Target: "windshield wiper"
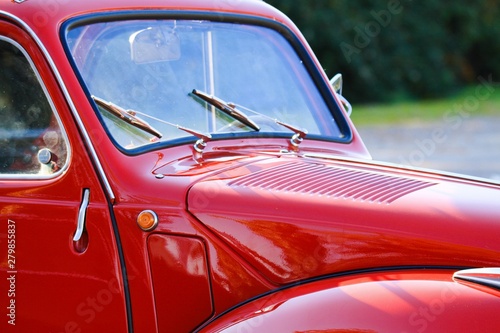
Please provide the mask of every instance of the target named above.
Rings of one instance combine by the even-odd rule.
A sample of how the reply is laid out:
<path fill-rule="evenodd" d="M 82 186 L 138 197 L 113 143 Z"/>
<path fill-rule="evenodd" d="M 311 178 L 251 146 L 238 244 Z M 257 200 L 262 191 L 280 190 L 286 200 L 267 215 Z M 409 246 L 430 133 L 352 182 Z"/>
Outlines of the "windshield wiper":
<path fill-rule="evenodd" d="M 255 130 L 256 131 L 260 131 L 260 127 L 245 114 L 237 109 L 235 105 L 231 103 L 228 103 L 216 97 L 203 92 L 193 88 L 192 94 L 200 98 L 209 104 L 215 107 L 231 117 L 237 120 L 247 126 Z"/>
<path fill-rule="evenodd" d="M 266 115 L 248 108 L 241 105 L 236 105 L 239 107 L 258 116 L 262 117 L 268 121 L 272 121 L 276 124 L 291 130 L 294 134 L 290 140 L 291 145 L 294 149 L 298 147 L 308 133 L 307 129 L 302 129 L 298 127 L 279 120 Z"/>
<path fill-rule="evenodd" d="M 203 100 L 219 109 L 235 119 L 259 132 L 261 127 L 258 125 L 244 113 L 236 108 L 236 104 L 226 102 L 214 96 L 212 96 L 198 90 L 194 89 L 191 94 L 199 97 Z M 286 123 L 245 107 L 238 105 L 238 107 L 242 108 L 254 114 L 265 118 L 294 132 L 294 134 L 290 140 L 293 149 L 297 149 L 300 144 L 308 133 L 306 129 L 301 129 L 290 124 Z"/>
<path fill-rule="evenodd" d="M 159 138 L 162 138 L 163 134 L 150 125 L 147 122 L 136 116 L 138 112 L 131 110 L 127 110 L 115 104 L 106 101 L 96 96 L 92 96 L 92 98 L 96 103 L 99 106 L 103 108 L 118 118 L 132 125 L 133 126 L 142 130 Z"/>
<path fill-rule="evenodd" d="M 128 123 L 160 138 L 162 137 L 162 134 L 146 122 L 138 117 L 137 114 L 174 127 L 198 138 L 193 148 L 195 152 L 200 154 L 200 156 L 194 154 L 194 159 L 198 161 L 207 144 L 212 138 L 210 134 L 206 134 L 180 125 L 171 123 L 169 122 L 141 112 L 132 110 L 126 110 L 110 102 L 107 102 L 100 98 L 93 96 L 92 97 L 97 104 L 107 110 L 112 114 Z"/>

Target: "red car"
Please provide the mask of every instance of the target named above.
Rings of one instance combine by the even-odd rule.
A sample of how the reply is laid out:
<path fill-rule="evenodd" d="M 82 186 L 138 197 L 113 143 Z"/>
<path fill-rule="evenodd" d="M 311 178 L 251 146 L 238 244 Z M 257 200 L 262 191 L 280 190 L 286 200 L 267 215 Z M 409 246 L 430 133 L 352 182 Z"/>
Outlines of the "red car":
<path fill-rule="evenodd" d="M 373 162 L 348 116 L 348 104 L 340 94 L 340 77 L 330 82 L 301 33 L 284 14 L 259 0 L 123 0 L 119 1 L 3 0 L 0 4 L 0 272 L 1 332 L 415 332 L 495 332 L 500 324 L 500 250 L 500 187 L 493 182 Z"/>

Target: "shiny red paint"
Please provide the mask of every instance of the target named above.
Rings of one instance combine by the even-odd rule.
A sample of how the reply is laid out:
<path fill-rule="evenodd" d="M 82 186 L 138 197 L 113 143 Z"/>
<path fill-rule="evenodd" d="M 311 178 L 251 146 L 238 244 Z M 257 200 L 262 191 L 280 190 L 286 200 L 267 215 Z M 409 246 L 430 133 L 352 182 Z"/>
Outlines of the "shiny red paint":
<path fill-rule="evenodd" d="M 9 220 L 16 221 L 16 328 L 1 320 L 2 331 L 84 332 L 188 332 L 200 328 L 202 332 L 229 331 L 282 332 L 320 331 L 325 332 L 433 332 L 474 330 L 494 331 L 499 322 L 495 315 L 500 307 L 497 291 L 486 293 L 452 281 L 451 274 L 460 267 L 491 267 L 500 265 L 498 230 L 500 193 L 498 185 L 370 162 L 369 155 L 350 120 L 346 119 L 352 130 L 352 141 L 345 143 L 305 139 L 297 151 L 291 151 L 288 138 L 247 138 L 215 140 L 209 143 L 200 162 L 193 159 L 191 144 L 159 149 L 137 155 L 122 154 L 106 134 L 64 50 L 60 28 L 65 21 L 87 14 L 158 9 L 185 12 L 230 13 L 277 21 L 288 27 L 309 53 L 326 83 L 328 79 L 301 34 L 289 19 L 261 1 L 163 1 L 56 1 L 28 0 L 22 3 L 0 2 L 0 35 L 9 37 L 26 49 L 37 69 L 64 126 L 73 155 L 65 173 L 47 180 L 0 179 L 0 197 L 3 225 Z M 87 244 L 79 249 L 72 241 L 84 189 L 90 189 L 91 197 L 86 219 Z M 7 234 L 3 226 L 0 231 L 0 294 L 9 289 L 6 249 Z M 160 224 L 153 231 L 141 231 L 135 220 L 144 209 L 156 212 Z M 413 267 L 448 267 L 440 270 L 414 270 Z"/>
<path fill-rule="evenodd" d="M 198 239 L 185 237 L 154 234 L 148 238 L 148 251 L 152 274 L 152 285 L 155 292 L 155 304 L 157 311 L 162 314 L 158 319 L 159 331 L 168 331 L 170 327 L 175 327 L 180 331 L 191 331 L 212 316 L 213 310 L 206 250 L 202 241 Z"/>
<path fill-rule="evenodd" d="M 397 170 L 388 170 L 383 174 L 374 166 L 296 157 L 283 157 L 279 159 L 267 159 L 209 177 L 194 185 L 189 194 L 188 208 L 197 218 L 232 245 L 234 249 L 272 282 L 281 285 L 334 272 L 370 267 L 415 265 L 497 266 L 500 247 L 495 232 L 500 215 L 487 208 L 496 206 L 496 188 L 488 185 L 480 186 L 428 176 L 417 176 Z M 217 190 L 217 200 L 199 201 L 197 197 Z M 470 237 L 470 224 L 477 220 L 482 228 L 475 228 L 474 237 Z M 461 193 L 461 196 L 442 198 L 448 193 Z M 243 204 L 227 206 L 227 201 Z"/>
<path fill-rule="evenodd" d="M 446 271 L 409 271 L 359 274 L 355 277 L 343 277 L 335 279 L 327 279 L 287 289 L 266 296 L 246 304 L 204 328 L 199 332 L 364 332 L 459 332 L 485 332 L 496 331 L 498 322 L 497 316 L 500 306 L 498 302 L 499 291 L 487 293 L 471 287 L 453 282 L 450 273 Z"/>
<path fill-rule="evenodd" d="M 48 64 L 33 40 L 26 32 L 10 23 L 2 21 L 0 25 L 0 34 L 16 41 L 25 49 L 36 64 L 39 73 L 64 124 L 71 147 L 72 166 L 57 179 L 37 180 L 2 179 L 0 183 L 0 205 L 2 214 L 1 245 L 1 280 L 2 320 L 0 324 L 2 332 L 14 330 L 29 331 L 42 326 L 44 331 L 57 332 L 85 330 L 89 327 L 102 331 L 125 330 L 127 317 L 124 296 L 124 287 L 119 264 L 115 237 L 110 222 L 111 218 L 105 195 L 98 178 L 93 170 L 92 163 L 82 142 L 62 94 Z M 77 252 L 72 240 L 76 227 L 78 209 L 82 200 L 83 188 L 90 189 L 91 202 L 87 214 L 87 229 L 91 244 L 83 255 Z M 15 251 L 8 257 L 7 246 L 7 224 L 15 225 Z M 15 303 L 15 317 L 8 317 L 12 310 L 6 310 L 12 299 Z M 6 322 L 14 319 L 15 326 Z M 109 322 L 109 317 L 115 318 L 115 322 Z"/>

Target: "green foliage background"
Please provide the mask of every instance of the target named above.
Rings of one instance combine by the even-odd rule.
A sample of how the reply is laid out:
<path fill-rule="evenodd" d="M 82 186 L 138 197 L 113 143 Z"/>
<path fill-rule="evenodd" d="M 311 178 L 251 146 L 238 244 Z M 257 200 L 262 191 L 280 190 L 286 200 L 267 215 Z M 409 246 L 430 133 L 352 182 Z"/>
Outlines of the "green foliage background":
<path fill-rule="evenodd" d="M 470 85 L 477 84 L 479 75 L 488 78 L 491 74 L 495 82 L 500 76 L 500 32 L 500 0 L 479 0 L 468 2 L 458 2 L 446 0 L 428 0 L 424 1 L 408 0 L 318 0 L 309 1 L 265 0 L 289 16 L 303 32 L 329 76 L 341 71 L 344 77 L 344 95 L 352 102 L 383 102 L 441 97 L 451 95 Z"/>

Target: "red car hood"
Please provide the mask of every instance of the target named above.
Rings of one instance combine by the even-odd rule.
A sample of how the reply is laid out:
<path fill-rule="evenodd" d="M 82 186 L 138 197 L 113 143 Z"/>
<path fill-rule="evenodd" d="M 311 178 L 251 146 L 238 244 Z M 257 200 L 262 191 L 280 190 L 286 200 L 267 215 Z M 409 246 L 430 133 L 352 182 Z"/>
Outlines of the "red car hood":
<path fill-rule="evenodd" d="M 227 243 L 259 273 L 273 283 L 279 285 L 336 272 L 379 267 L 416 266 L 433 266 L 476 267 L 500 265 L 500 246 L 498 231 L 500 220 L 500 187 L 461 179 L 380 166 L 375 164 L 284 155 L 260 160 L 256 159 L 226 169 L 222 172 L 197 181 L 189 191 L 187 201 L 188 209 L 193 215 Z"/>

